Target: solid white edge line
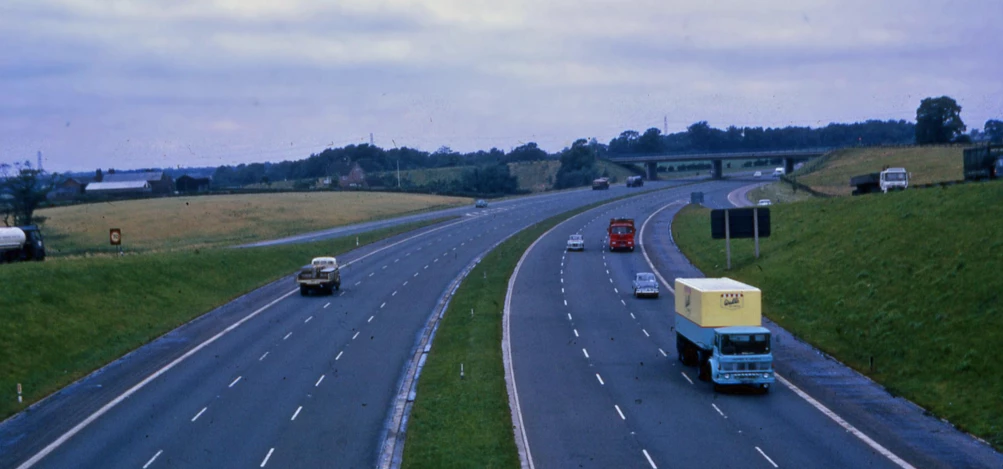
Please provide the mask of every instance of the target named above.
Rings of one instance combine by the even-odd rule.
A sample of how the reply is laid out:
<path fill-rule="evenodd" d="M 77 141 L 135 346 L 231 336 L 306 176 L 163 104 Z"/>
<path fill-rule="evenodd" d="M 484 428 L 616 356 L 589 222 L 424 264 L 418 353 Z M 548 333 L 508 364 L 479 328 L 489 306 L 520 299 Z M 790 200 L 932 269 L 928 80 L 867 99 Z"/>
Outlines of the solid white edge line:
<path fill-rule="evenodd" d="M 843 419 L 824 405 L 778 374 L 775 374 L 775 378 L 825 415 L 879 453 L 887 458 L 902 469 L 915 469 L 914 467 L 878 443 Z"/>
<path fill-rule="evenodd" d="M 270 458 L 274 451 L 274 447 L 272 448 L 270 448 L 270 449 L 262 462 L 259 467 L 263 468 L 264 467 L 265 467 Z"/>
<path fill-rule="evenodd" d="M 301 411 L 303 407 L 301 406 L 299 406 L 292 416 L 290 420 L 290 421 L 294 421 Z"/>
<path fill-rule="evenodd" d="M 649 454 L 646 450 L 647 449 L 642 449 L 642 452 L 652 468 L 653 469 L 657 469 L 656 465 Z"/>
<path fill-rule="evenodd" d="M 755 448 L 773 467 L 778 468 L 779 466 L 770 458 L 757 446 Z"/>
<path fill-rule="evenodd" d="M 207 407 L 205 407 L 199 411 L 191 420 L 191 422 L 195 422 L 207 409 Z"/>
<path fill-rule="evenodd" d="M 284 299 L 298 292 L 298 288 L 285 294 L 246 316 L 169 363 L 106 404 L 55 440 L 22 464 L 16 469 L 27 469 L 31 467 L 104 414 L 160 376 L 188 358 L 267 309 Z"/>
<path fill-rule="evenodd" d="M 682 375 L 692 386 L 694 383 L 688 376 L 685 372 L 681 372 Z"/>
<path fill-rule="evenodd" d="M 679 199 L 660 208 L 647 217 L 642 225 L 638 235 L 638 243 L 641 247 L 642 254 L 652 271 L 666 288 L 674 295 L 675 293 L 674 287 L 668 282 L 654 266 L 645 248 L 643 241 L 644 230 L 649 221 L 654 218 L 657 214 L 674 205 L 685 203 Z"/>
<path fill-rule="evenodd" d="M 844 420 L 835 413 L 780 375 L 775 373 L 775 379 L 790 389 L 807 402 L 876 451 L 903 469 L 914 469 L 916 468 L 905 461 Z M 638 242 L 641 246 L 645 259 L 655 274 L 670 291 L 675 294 L 674 290 L 663 277 L 650 260 L 643 243 L 643 234 L 645 226 L 656 214 L 675 204 L 680 204 L 684 201 L 677 201 L 664 206 L 648 217 L 642 225 Z M 683 376 L 693 385 L 692 380 L 683 372 Z"/>
<path fill-rule="evenodd" d="M 622 420 L 625 420 L 625 416 L 621 410 L 618 405 L 614 405 L 615 408 Z"/>
<path fill-rule="evenodd" d="M 143 469 L 147 469 L 150 465 L 152 465 L 155 460 L 162 454 L 163 450 L 159 450 L 147 463 L 142 466 Z"/>

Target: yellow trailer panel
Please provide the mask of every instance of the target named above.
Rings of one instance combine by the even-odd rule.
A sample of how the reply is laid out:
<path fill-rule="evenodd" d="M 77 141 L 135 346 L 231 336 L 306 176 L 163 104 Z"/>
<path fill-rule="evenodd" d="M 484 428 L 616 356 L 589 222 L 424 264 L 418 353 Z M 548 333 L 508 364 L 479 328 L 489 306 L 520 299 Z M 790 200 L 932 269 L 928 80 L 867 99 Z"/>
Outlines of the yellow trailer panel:
<path fill-rule="evenodd" d="M 689 279 L 676 278 L 675 283 L 675 304 L 676 312 L 702 327 L 751 326 L 761 326 L 761 289 L 727 278 L 711 278 Z"/>

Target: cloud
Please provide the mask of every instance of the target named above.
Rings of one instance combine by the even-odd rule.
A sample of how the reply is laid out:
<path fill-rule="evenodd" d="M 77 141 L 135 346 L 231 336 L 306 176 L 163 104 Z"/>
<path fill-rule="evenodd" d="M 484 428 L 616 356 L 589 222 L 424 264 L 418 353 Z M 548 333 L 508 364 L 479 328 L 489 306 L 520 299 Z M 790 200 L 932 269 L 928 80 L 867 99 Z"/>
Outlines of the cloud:
<path fill-rule="evenodd" d="M 358 1 L 266 0 L 12 0 L 0 5 L 0 60 L 0 161 L 21 158 L 43 148 L 51 164 L 84 169 L 105 165 L 109 158 L 143 167 L 161 164 L 219 164 L 305 157 L 327 145 L 365 142 L 372 131 L 381 145 L 408 145 L 432 150 L 444 144 L 463 151 L 535 141 L 552 152 L 585 135 L 607 140 L 626 128 L 660 127 L 665 115 L 674 131 L 700 119 L 719 125 L 813 125 L 870 118 L 912 118 L 921 97 L 948 94 L 960 100 L 970 126 L 1001 115 L 1003 65 L 991 58 L 1003 56 L 995 18 L 1003 17 L 1003 5 L 997 0 L 965 2 L 847 1 L 811 0 L 801 2 L 720 0 L 716 2 L 576 0 L 376 0 Z"/>

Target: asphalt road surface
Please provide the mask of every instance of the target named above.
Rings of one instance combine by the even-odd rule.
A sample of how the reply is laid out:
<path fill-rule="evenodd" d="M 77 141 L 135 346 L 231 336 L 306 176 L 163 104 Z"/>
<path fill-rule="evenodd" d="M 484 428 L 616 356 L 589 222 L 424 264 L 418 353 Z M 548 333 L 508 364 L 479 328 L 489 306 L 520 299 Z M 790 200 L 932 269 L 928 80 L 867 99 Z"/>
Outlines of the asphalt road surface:
<path fill-rule="evenodd" d="M 455 214 L 462 217 L 367 246 L 341 256 L 343 288 L 332 296 L 300 296 L 291 276 L 261 288 L 203 316 L 94 373 L 0 424 L 0 467 L 78 468 L 369 467 L 376 465 L 392 409 L 407 364 L 430 315 L 446 289 L 466 265 L 495 243 L 520 229 L 567 210 L 602 200 L 692 181 L 650 183 L 640 190 L 617 185 L 606 191 L 574 191 L 503 201 L 481 210 L 469 207 L 422 215 L 427 217 Z M 344 228 L 281 241 L 299 242 L 352 233 Z"/>
<path fill-rule="evenodd" d="M 769 321 L 763 322 L 774 331 L 776 370 L 793 383 L 788 386 L 778 381 L 769 394 L 715 392 L 710 384 L 698 381 L 696 370 L 678 362 L 675 345 L 673 292 L 663 285 L 659 299 L 634 299 L 631 286 L 634 273 L 653 271 L 643 251 L 610 253 L 601 247 L 610 216 L 633 217 L 639 227 L 651 216 L 642 234 L 647 256 L 668 283 L 677 277 L 703 277 L 674 246 L 669 229 L 670 220 L 698 185 L 622 201 L 578 215 L 541 238 L 525 258 L 514 283 L 510 313 L 511 360 L 528 452 L 535 467 L 630 468 L 714 467 L 777 468 L 1003 467 L 1003 457 L 990 447 L 930 416 L 906 401 L 889 396 L 879 386 L 803 344 Z M 753 179 L 705 185 L 705 205 L 715 208 L 731 207 L 728 194 L 748 190 Z M 587 248 L 585 252 L 564 252 L 569 234 L 584 234 Z"/>

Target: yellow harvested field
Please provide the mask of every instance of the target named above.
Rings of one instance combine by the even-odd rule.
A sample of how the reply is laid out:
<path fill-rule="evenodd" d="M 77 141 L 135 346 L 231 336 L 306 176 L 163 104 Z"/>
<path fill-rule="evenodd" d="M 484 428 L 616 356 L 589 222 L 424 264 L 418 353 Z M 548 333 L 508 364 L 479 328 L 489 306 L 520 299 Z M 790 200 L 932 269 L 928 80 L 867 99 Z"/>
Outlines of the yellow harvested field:
<path fill-rule="evenodd" d="M 111 228 L 121 228 L 124 249 L 131 251 L 157 251 L 222 246 L 269 239 L 431 209 L 462 205 L 473 202 L 469 198 L 426 195 L 367 192 L 305 192 L 299 193 L 225 195 L 162 198 L 87 204 L 45 209 L 36 213 L 47 218 L 44 226 L 50 253 L 58 255 L 110 252 L 108 233 Z"/>
<path fill-rule="evenodd" d="M 840 150 L 831 156 L 821 167 L 809 173 L 802 175 L 795 173 L 798 181 L 818 191 L 833 195 L 850 195 L 853 189 L 849 184 L 850 179 L 854 176 L 881 171 L 883 167 L 903 167 L 911 173 L 910 184 L 924 184 L 963 179 L 963 168 L 962 153 L 965 146 L 923 146 L 859 148 Z"/>

